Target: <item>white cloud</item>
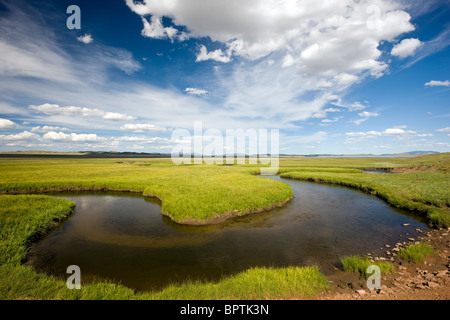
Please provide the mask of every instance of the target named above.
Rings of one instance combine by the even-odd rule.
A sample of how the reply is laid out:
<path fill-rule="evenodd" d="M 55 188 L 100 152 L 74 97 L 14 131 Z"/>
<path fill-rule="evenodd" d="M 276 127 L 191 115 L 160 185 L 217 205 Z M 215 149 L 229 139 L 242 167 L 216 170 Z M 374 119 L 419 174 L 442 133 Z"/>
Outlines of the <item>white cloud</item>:
<path fill-rule="evenodd" d="M 360 113 L 358 113 L 359 116 L 364 117 L 375 117 L 379 116 L 379 114 L 375 112 L 372 112 L 364 111 Z"/>
<path fill-rule="evenodd" d="M 125 114 L 109 112 L 107 112 L 101 117 L 106 120 L 117 121 L 127 121 L 136 119 L 135 117 L 126 115 Z"/>
<path fill-rule="evenodd" d="M 107 138 L 97 136 L 97 134 L 79 134 L 73 133 L 67 134 L 63 132 L 56 132 L 52 131 L 47 133 L 43 136 L 43 139 L 48 140 L 65 141 L 82 142 L 86 142 L 105 141 L 106 139 Z"/>
<path fill-rule="evenodd" d="M 311 115 L 311 118 L 325 118 L 327 116 L 326 112 L 317 112 L 319 113 L 315 113 Z"/>
<path fill-rule="evenodd" d="M 150 21 L 143 17 L 142 16 L 142 20 L 144 27 L 142 31 L 142 35 L 150 38 L 161 39 L 168 38 L 172 40 L 175 38 L 177 38 L 182 41 L 187 40 L 188 36 L 184 33 L 180 33 L 176 28 L 170 27 L 165 27 L 163 26 L 161 17 L 153 15 L 150 20 Z"/>
<path fill-rule="evenodd" d="M 19 140 L 23 140 L 38 139 L 39 137 L 37 134 L 26 131 L 16 134 L 6 135 L 0 135 L 0 141 Z"/>
<path fill-rule="evenodd" d="M 137 119 L 134 117 L 119 113 L 107 112 L 98 109 L 94 109 L 79 107 L 74 106 L 62 107 L 56 104 L 45 103 L 41 105 L 30 105 L 29 109 L 48 115 L 60 115 L 74 117 L 72 116 L 91 117 L 100 117 L 105 120 L 116 121 L 127 121 Z"/>
<path fill-rule="evenodd" d="M 284 58 L 283 60 L 282 67 L 284 68 L 289 67 L 295 64 L 295 60 L 291 54 L 287 54 Z"/>
<path fill-rule="evenodd" d="M 431 134 L 418 134 L 415 136 L 420 137 L 431 137 L 435 135 Z"/>
<path fill-rule="evenodd" d="M 86 34 L 83 36 L 77 37 L 77 40 L 85 44 L 89 44 L 93 42 L 93 40 L 94 40 L 90 34 Z"/>
<path fill-rule="evenodd" d="M 416 51 L 414 59 L 407 64 L 406 67 L 409 67 L 425 58 L 446 48 L 450 45 L 450 28 L 447 27 L 438 35 L 432 39 L 423 43 L 423 45 L 419 47 Z"/>
<path fill-rule="evenodd" d="M 341 109 L 333 108 L 328 108 L 323 111 L 325 112 L 341 112 Z"/>
<path fill-rule="evenodd" d="M 398 128 L 390 128 L 392 129 L 387 129 L 383 131 L 384 134 L 391 135 L 404 134 L 405 132 L 405 130 Z"/>
<path fill-rule="evenodd" d="M 220 62 L 227 63 L 231 61 L 231 59 L 229 55 L 224 53 L 221 49 L 218 49 L 214 51 L 208 52 L 206 46 L 202 45 L 198 54 L 197 53 L 196 62 L 211 60 L 212 60 Z"/>
<path fill-rule="evenodd" d="M 444 81 L 440 81 L 432 80 L 426 83 L 425 82 L 425 86 L 433 87 L 437 86 L 441 86 L 450 87 L 450 81 L 448 80 Z"/>
<path fill-rule="evenodd" d="M 203 89 L 195 88 L 187 88 L 186 87 L 185 92 L 192 95 L 204 95 L 208 94 L 208 91 Z"/>
<path fill-rule="evenodd" d="M 31 129 L 31 132 L 42 132 L 59 131 L 70 131 L 70 129 L 61 127 L 49 126 L 36 126 Z"/>
<path fill-rule="evenodd" d="M 402 34 L 414 30 L 414 26 L 410 22 L 411 16 L 404 11 L 401 4 L 388 0 L 363 1 L 353 0 L 342 1 L 332 0 L 323 3 L 312 0 L 297 1 L 289 0 L 272 1 L 266 0 L 232 0 L 228 1 L 194 0 L 189 1 L 181 0 L 145 0 L 141 1 L 125 0 L 128 7 L 143 18 L 151 14 L 151 24 L 144 22 L 144 31 L 154 24 L 151 34 L 155 37 L 163 36 L 164 26 L 155 20 L 161 17 L 169 17 L 175 26 L 185 28 L 190 38 L 207 38 L 221 43 L 228 48 L 224 51 L 220 49 L 210 52 L 202 45 L 196 61 L 212 60 L 229 63 L 234 55 L 253 61 L 280 51 L 284 67 L 294 65 L 311 74 L 335 74 L 344 73 L 348 75 L 343 81 L 356 81 L 355 74 L 366 71 L 375 76 L 380 76 L 388 66 L 380 60 L 381 52 L 378 48 L 381 41 L 392 41 Z M 379 16 L 375 25 L 369 25 L 368 21 L 372 18 L 372 13 L 367 12 L 368 5 L 376 5 L 379 10 Z"/>
<path fill-rule="evenodd" d="M 335 76 L 335 79 L 339 85 L 348 85 L 353 84 L 353 83 L 358 81 L 359 79 L 359 77 L 355 75 L 346 73 L 342 73 Z"/>
<path fill-rule="evenodd" d="M 154 125 L 148 124 L 126 124 L 122 126 L 121 125 L 120 129 L 126 131 L 131 131 L 139 133 L 142 132 L 164 132 L 168 130 L 166 128 L 158 127 Z"/>
<path fill-rule="evenodd" d="M 415 137 L 420 136 L 415 131 L 409 130 L 404 130 L 405 126 L 399 126 L 397 127 L 389 128 L 382 131 L 378 131 L 354 132 L 350 132 L 346 133 L 347 139 L 346 137 L 345 143 L 352 143 L 364 141 L 375 138 L 380 137 L 394 137 L 399 140 L 402 141 L 406 139 Z"/>
<path fill-rule="evenodd" d="M 0 118 L 0 130 L 4 130 L 13 129 L 18 126 L 17 125 L 17 124 L 10 120 L 6 119 L 4 119 Z"/>
<path fill-rule="evenodd" d="M 404 58 L 413 55 L 417 48 L 424 44 L 418 39 L 412 38 L 410 39 L 405 39 L 403 40 L 398 44 L 394 46 L 391 52 L 392 55 L 397 56 L 401 58 Z"/>
<path fill-rule="evenodd" d="M 332 119 L 324 119 L 320 122 L 325 123 L 333 123 L 338 121 L 343 117 L 336 117 Z"/>
<path fill-rule="evenodd" d="M 381 136 L 382 134 L 381 132 L 375 131 L 369 131 L 365 132 L 352 132 L 346 133 L 347 136 L 354 137 L 372 137 Z"/>
<path fill-rule="evenodd" d="M 360 102 L 357 101 L 349 105 L 342 103 L 341 99 L 335 99 L 338 101 L 334 101 L 330 103 L 336 106 L 346 108 L 350 111 L 352 112 L 355 111 L 360 111 L 366 109 L 368 106 L 365 105 Z"/>
<path fill-rule="evenodd" d="M 435 130 L 436 132 L 443 133 L 450 133 L 450 127 L 445 127 L 447 128 L 443 128 Z"/>
<path fill-rule="evenodd" d="M 357 114 L 362 118 L 353 121 L 356 125 L 360 125 L 362 123 L 366 121 L 371 117 L 378 117 L 379 115 L 378 113 L 374 112 L 363 111 L 363 112 Z"/>
<path fill-rule="evenodd" d="M 349 106 L 350 111 L 357 111 L 362 110 L 368 107 L 359 102 L 354 102 L 353 104 Z"/>

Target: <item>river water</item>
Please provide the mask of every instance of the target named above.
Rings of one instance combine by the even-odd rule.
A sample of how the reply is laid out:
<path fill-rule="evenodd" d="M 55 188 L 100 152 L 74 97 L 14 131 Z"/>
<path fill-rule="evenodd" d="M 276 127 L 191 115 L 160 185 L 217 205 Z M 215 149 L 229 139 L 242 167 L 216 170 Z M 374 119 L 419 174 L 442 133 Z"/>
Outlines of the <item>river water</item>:
<path fill-rule="evenodd" d="M 283 181 L 291 185 L 296 196 L 285 207 L 258 214 L 234 218 L 218 225 L 206 226 L 193 226 L 179 225 L 162 215 L 158 201 L 129 193 L 113 193 L 85 192 L 52 194 L 74 201 L 76 205 L 74 214 L 43 238 L 31 248 L 28 262 L 37 269 L 67 279 L 66 269 L 70 265 L 77 265 L 81 268 L 82 283 L 108 279 L 138 290 L 150 290 L 159 289 L 171 283 L 183 282 L 189 279 L 213 281 L 257 266 L 271 266 L 280 267 L 294 265 L 302 266 L 315 265 L 325 274 L 331 274 L 339 262 L 339 257 L 350 254 L 381 253 L 386 244 L 393 246 L 397 241 L 407 241 L 408 237 L 416 235 L 415 229 L 428 230 L 427 225 L 423 221 L 400 210 L 395 210 L 376 197 L 343 187 L 282 179 L 275 175 L 271 179 Z"/>

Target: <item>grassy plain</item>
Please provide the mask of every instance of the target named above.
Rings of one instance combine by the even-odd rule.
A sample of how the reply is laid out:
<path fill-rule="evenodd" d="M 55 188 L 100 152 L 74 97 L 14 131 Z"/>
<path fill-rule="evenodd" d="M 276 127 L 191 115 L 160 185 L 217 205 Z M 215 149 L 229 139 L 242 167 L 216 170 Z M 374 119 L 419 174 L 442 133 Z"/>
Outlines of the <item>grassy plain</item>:
<path fill-rule="evenodd" d="M 226 217 L 243 215 L 263 209 L 268 209 L 274 206 L 280 206 L 293 197 L 292 189 L 287 185 L 279 182 L 266 179 L 259 179 L 250 174 L 248 168 L 238 168 L 215 165 L 184 166 L 175 166 L 170 159 L 147 159 L 143 160 L 124 159 L 71 159 L 35 159 L 0 161 L 0 192 L 17 193 L 34 193 L 53 190 L 96 190 L 100 189 L 139 192 L 145 195 L 158 197 L 162 202 L 162 212 L 178 223 L 202 224 L 212 220 L 220 221 L 222 215 Z"/>
<path fill-rule="evenodd" d="M 29 194 L 60 190 L 115 190 L 139 192 L 159 198 L 162 202 L 162 212 L 177 222 L 197 224 L 218 222 L 231 216 L 242 215 L 282 205 L 294 195 L 287 184 L 255 176 L 260 166 L 250 165 L 221 166 L 217 165 L 174 166 L 169 159 L 82 159 L 74 156 L 63 158 L 0 158 L 0 299 L 38 298 L 43 299 L 258 299 L 313 295 L 318 290 L 325 290 L 329 287 L 325 279 L 315 267 L 261 268 L 251 269 L 216 283 L 189 283 L 169 287 L 159 292 L 139 293 L 117 284 L 103 283 L 85 285 L 82 290 L 68 290 L 62 280 L 42 274 L 24 264 L 29 245 L 56 223 L 70 214 L 74 204 L 65 200 L 39 195 Z M 450 163 L 450 153 L 437 155 L 408 158 L 281 158 L 280 163 L 281 177 L 339 184 L 363 190 L 381 197 L 394 206 L 404 208 L 425 216 L 435 225 L 450 225 L 450 180 L 448 174 Z M 364 174 L 361 169 L 416 167 L 431 170 L 391 174 Z"/>

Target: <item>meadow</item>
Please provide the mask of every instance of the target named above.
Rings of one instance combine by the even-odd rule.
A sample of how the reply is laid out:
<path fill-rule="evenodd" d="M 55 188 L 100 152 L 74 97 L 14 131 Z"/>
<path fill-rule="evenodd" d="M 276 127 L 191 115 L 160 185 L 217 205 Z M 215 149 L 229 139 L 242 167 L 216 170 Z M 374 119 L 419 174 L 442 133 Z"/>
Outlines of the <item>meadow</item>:
<path fill-rule="evenodd" d="M 117 284 L 102 282 L 83 286 L 83 290 L 67 290 L 64 281 L 39 272 L 24 264 L 29 246 L 58 223 L 71 215 L 75 204 L 69 201 L 44 195 L 33 195 L 52 191 L 75 190 L 114 190 L 128 192 L 138 192 L 161 200 L 162 213 L 180 224 L 205 224 L 218 223 L 231 217 L 254 213 L 284 205 L 294 196 L 290 186 L 284 183 L 258 177 L 259 166 L 255 165 L 173 165 L 170 159 L 118 159 L 110 158 L 98 159 L 80 158 L 76 156 L 47 158 L 37 156 L 26 158 L 3 157 L 0 161 L 0 299 L 252 299 L 283 298 L 293 296 L 312 296 L 316 292 L 329 288 L 326 278 L 314 267 L 254 268 L 215 283 L 195 282 L 171 286 L 159 292 L 137 293 L 130 289 Z M 448 174 L 450 163 L 450 153 L 407 158 L 281 158 L 279 172 L 283 178 L 297 179 L 325 183 L 338 184 L 362 190 L 380 197 L 393 206 L 405 209 L 427 218 L 431 226 L 450 226 L 450 180 Z M 409 172 L 390 174 L 367 174 L 361 170 L 375 168 L 417 168 Z"/>

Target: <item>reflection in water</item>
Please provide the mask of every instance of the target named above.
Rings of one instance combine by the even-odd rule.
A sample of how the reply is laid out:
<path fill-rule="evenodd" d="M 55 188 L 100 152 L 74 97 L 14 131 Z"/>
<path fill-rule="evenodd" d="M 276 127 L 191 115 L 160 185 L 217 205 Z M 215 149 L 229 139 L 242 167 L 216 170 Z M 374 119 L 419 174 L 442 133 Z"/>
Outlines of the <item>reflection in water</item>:
<path fill-rule="evenodd" d="M 190 279 L 217 280 L 224 276 L 237 273 L 254 266 L 318 265 L 323 273 L 331 273 L 340 256 L 348 254 L 360 254 L 376 250 L 387 244 L 393 245 L 407 233 L 413 235 L 416 228 L 427 229 L 425 224 L 399 211 L 395 211 L 379 199 L 347 188 L 289 180 L 282 180 L 292 186 L 296 197 L 284 207 L 258 214 L 235 218 L 220 224 L 208 226 L 191 226 L 179 225 L 162 215 L 158 201 L 127 193 L 61 193 L 57 195 L 73 201 L 77 204 L 74 215 L 45 237 L 31 249 L 29 263 L 49 273 L 66 277 L 66 267 L 75 264 L 81 268 L 83 282 L 101 277 L 118 281 L 127 286 L 140 290 L 158 289 L 172 282 L 180 282 Z M 278 176 L 270 179 L 281 180 Z"/>
<path fill-rule="evenodd" d="M 392 172 L 381 170 L 363 170 L 363 173 L 376 174 L 389 174 Z"/>

